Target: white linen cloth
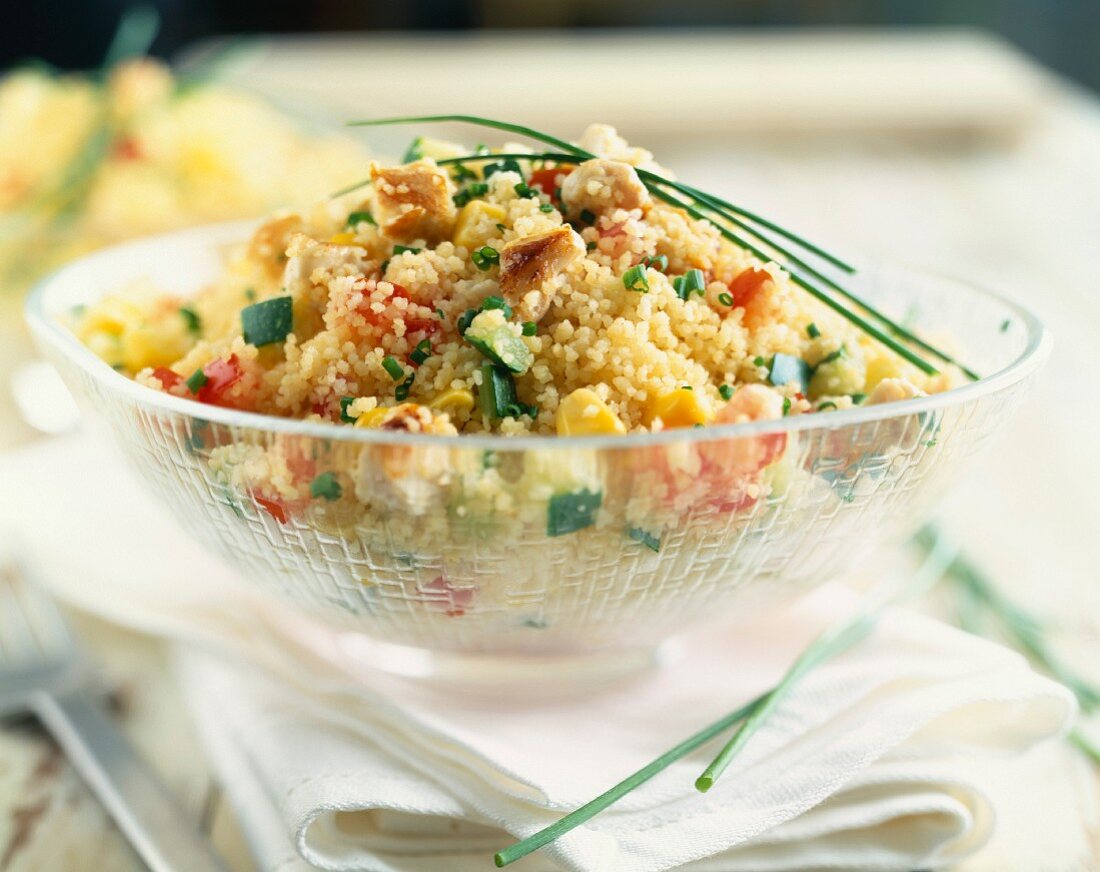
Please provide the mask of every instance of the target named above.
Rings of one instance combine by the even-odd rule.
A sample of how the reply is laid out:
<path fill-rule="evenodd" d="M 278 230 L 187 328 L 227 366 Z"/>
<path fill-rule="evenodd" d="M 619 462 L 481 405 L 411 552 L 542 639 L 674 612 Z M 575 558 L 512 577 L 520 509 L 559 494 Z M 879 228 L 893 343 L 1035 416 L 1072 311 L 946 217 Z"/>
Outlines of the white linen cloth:
<path fill-rule="evenodd" d="M 616 686 L 559 699 L 456 694 L 369 675 L 351 665 L 338 637 L 259 597 L 184 537 L 118 465 L 84 439 L 73 438 L 35 447 L 0 461 L 0 530 L 13 529 L 58 594 L 106 616 L 181 640 L 180 674 L 205 743 L 266 869 L 301 867 L 298 855 L 323 869 L 416 872 L 490 869 L 493 851 L 552 822 L 689 735 L 773 684 L 802 647 L 828 622 L 852 607 L 855 598 L 839 589 L 824 589 L 790 608 L 737 627 L 716 625 L 694 635 L 678 662 Z M 721 741 L 679 762 L 610 809 L 515 868 L 643 872 L 687 865 L 694 870 L 909 869 L 945 866 L 972 853 L 988 838 L 994 824 L 991 806 L 969 762 L 977 755 L 1016 755 L 1066 729 L 1076 710 L 1069 692 L 1030 671 L 1020 656 L 904 611 L 893 611 L 867 641 L 807 676 L 704 797 L 691 784 Z"/>

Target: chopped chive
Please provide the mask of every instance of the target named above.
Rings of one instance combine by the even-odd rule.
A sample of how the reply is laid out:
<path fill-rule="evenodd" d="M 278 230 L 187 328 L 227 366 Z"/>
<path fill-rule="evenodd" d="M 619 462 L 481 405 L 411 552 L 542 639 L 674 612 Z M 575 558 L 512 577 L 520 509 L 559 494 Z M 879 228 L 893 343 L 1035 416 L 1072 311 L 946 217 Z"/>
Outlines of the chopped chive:
<path fill-rule="evenodd" d="M 502 232 L 506 231 L 506 227 L 507 226 L 502 223 L 498 223 L 494 226 L 501 232 Z"/>
<path fill-rule="evenodd" d="M 415 378 L 415 371 L 396 387 L 394 393 L 395 399 L 402 402 L 406 400 L 410 394 L 411 388 Z"/>
<path fill-rule="evenodd" d="M 816 371 L 818 368 L 842 358 L 846 357 L 847 353 L 847 349 L 843 344 L 841 346 L 829 354 L 815 365 L 813 369 Z"/>
<path fill-rule="evenodd" d="M 353 416 L 349 414 L 348 410 L 351 405 L 358 398 L 351 396 L 340 397 L 339 406 L 340 404 L 340 421 L 347 423 L 355 423 L 357 416 Z"/>
<path fill-rule="evenodd" d="M 327 471 L 317 476 L 312 482 L 310 486 L 310 493 L 312 498 L 322 498 L 327 501 L 334 501 L 339 499 L 342 495 L 342 488 L 333 472 Z"/>
<path fill-rule="evenodd" d="M 858 405 L 862 403 L 866 398 L 866 394 L 862 393 L 855 393 L 851 395 L 851 399 L 854 405 Z"/>
<path fill-rule="evenodd" d="M 667 271 L 669 262 L 667 255 L 661 255 L 657 256 L 644 258 L 643 262 L 646 266 L 651 267 L 659 271 L 663 272 Z"/>
<path fill-rule="evenodd" d="M 733 387 L 727 384 L 721 384 L 718 389 L 720 396 L 725 400 L 730 400 L 734 393 Z"/>
<path fill-rule="evenodd" d="M 800 391 L 805 392 L 808 386 L 811 374 L 809 366 L 800 358 L 778 352 L 773 358 L 769 371 L 769 379 L 774 386 L 781 386 L 791 383 L 797 383 Z"/>
<path fill-rule="evenodd" d="M 432 350 L 430 340 L 424 339 L 419 342 L 412 353 L 409 356 L 410 362 L 417 366 L 421 365 L 430 357 Z"/>
<path fill-rule="evenodd" d="M 446 315 L 442 310 L 437 308 L 434 313 L 442 320 L 446 320 Z"/>
<path fill-rule="evenodd" d="M 596 241 L 590 241 L 586 243 L 586 251 L 592 251 L 596 249 L 597 245 Z"/>
<path fill-rule="evenodd" d="M 383 359 L 382 364 L 383 367 L 394 381 L 400 381 L 405 375 L 405 371 L 399 362 L 393 356 L 388 356 Z"/>
<path fill-rule="evenodd" d="M 476 250 L 471 253 L 471 259 L 476 267 L 481 271 L 487 271 L 494 265 L 500 264 L 500 255 L 498 251 L 489 245 L 482 248 Z"/>
<path fill-rule="evenodd" d="M 346 222 L 346 226 L 350 227 L 354 227 L 361 223 L 366 223 L 376 227 L 376 223 L 371 212 L 367 210 L 357 210 L 350 213 L 347 217 Z"/>
<path fill-rule="evenodd" d="M 753 359 L 753 364 L 758 367 L 765 365 L 765 360 L 762 356 L 758 356 Z"/>
<path fill-rule="evenodd" d="M 293 323 L 293 304 L 290 296 L 280 296 L 253 304 L 241 310 L 242 331 L 245 342 L 257 347 L 284 341 L 291 331 Z"/>
<path fill-rule="evenodd" d="M 195 310 L 187 306 L 180 306 L 179 313 L 185 322 L 188 332 L 197 337 L 201 335 L 202 331 L 201 321 L 200 317 Z"/>
<path fill-rule="evenodd" d="M 419 247 L 406 246 L 398 244 L 394 246 L 393 251 L 394 256 L 404 253 L 410 253 L 415 254 L 420 253 L 423 249 Z"/>
<path fill-rule="evenodd" d="M 731 294 L 727 292 L 723 292 L 718 295 L 719 302 L 726 306 L 731 307 L 734 305 L 734 300 Z"/>
<path fill-rule="evenodd" d="M 471 308 L 467 310 L 457 319 L 456 326 L 460 335 L 464 335 L 475 317 L 480 313 L 480 309 Z"/>
<path fill-rule="evenodd" d="M 648 293 L 649 289 L 649 285 L 644 266 L 640 264 L 631 267 L 624 272 L 622 279 L 624 287 L 628 290 L 644 293 Z"/>
<path fill-rule="evenodd" d="M 690 297 L 692 293 L 704 294 L 706 285 L 704 274 L 701 269 L 691 269 L 682 276 L 675 277 L 673 280 L 673 286 L 678 296 L 683 300 L 687 301 Z"/>
<path fill-rule="evenodd" d="M 554 207 L 551 203 L 540 204 L 539 211 L 545 213 L 549 213 L 554 211 Z"/>
<path fill-rule="evenodd" d="M 197 395 L 200 389 L 207 384 L 208 379 L 202 368 L 199 368 L 184 382 L 191 393 Z"/>
<path fill-rule="evenodd" d="M 404 153 L 401 163 L 408 163 L 418 160 L 423 157 L 422 147 L 423 143 L 423 137 L 417 136 L 411 142 Z"/>
<path fill-rule="evenodd" d="M 489 190 L 489 185 L 485 182 L 476 182 L 469 185 L 452 198 L 457 206 L 463 206 L 472 199 L 485 196 Z"/>
<path fill-rule="evenodd" d="M 454 182 L 461 182 L 470 179 L 477 179 L 477 173 L 470 169 L 464 164 L 455 164 L 455 171 L 453 175 Z"/>
<path fill-rule="evenodd" d="M 819 330 L 815 323 L 812 322 L 807 325 L 806 330 L 809 338 L 817 338 L 821 335 Z"/>
<path fill-rule="evenodd" d="M 581 211 L 580 216 L 580 220 L 585 223 L 591 225 L 596 222 L 596 216 L 589 210 L 586 209 Z"/>
<path fill-rule="evenodd" d="M 388 267 L 390 263 L 390 259 L 385 259 L 381 264 L 380 269 L 380 273 L 384 276 Z"/>
<path fill-rule="evenodd" d="M 510 409 L 517 404 L 514 381 L 511 372 L 503 367 L 488 362 L 482 365 L 482 381 L 478 391 L 479 401 L 483 413 L 492 420 L 506 417 Z"/>
<path fill-rule="evenodd" d="M 512 307 L 501 297 L 491 296 L 484 299 L 481 306 L 482 311 L 494 309 L 499 309 L 503 310 L 506 318 L 512 317 L 513 312 Z"/>
<path fill-rule="evenodd" d="M 550 538 L 578 531 L 588 527 L 595 523 L 597 513 L 602 503 L 603 495 L 601 491 L 583 490 L 552 495 L 549 501 L 547 512 L 547 532 Z"/>
<path fill-rule="evenodd" d="M 537 332 L 537 322 L 529 321 L 527 322 L 523 322 L 522 327 L 522 336 L 534 336 Z"/>
<path fill-rule="evenodd" d="M 660 538 L 639 527 L 631 527 L 628 531 L 628 535 L 631 540 L 641 543 L 654 552 L 659 552 L 661 542 Z"/>
<path fill-rule="evenodd" d="M 522 171 L 520 166 L 516 159 L 512 158 L 508 158 L 498 161 L 484 164 L 482 168 L 483 178 L 487 180 L 496 173 L 501 172 L 514 172 L 522 176 Z"/>
<path fill-rule="evenodd" d="M 823 411 L 829 409 L 839 409 L 836 403 L 832 401 L 825 401 L 817 406 L 817 411 Z"/>
<path fill-rule="evenodd" d="M 514 190 L 519 197 L 524 198 L 538 198 L 540 192 L 536 189 L 531 187 L 523 181 L 514 185 Z"/>
<path fill-rule="evenodd" d="M 792 405 L 790 397 L 784 397 L 783 401 L 782 412 L 782 416 L 784 417 L 788 416 Z"/>

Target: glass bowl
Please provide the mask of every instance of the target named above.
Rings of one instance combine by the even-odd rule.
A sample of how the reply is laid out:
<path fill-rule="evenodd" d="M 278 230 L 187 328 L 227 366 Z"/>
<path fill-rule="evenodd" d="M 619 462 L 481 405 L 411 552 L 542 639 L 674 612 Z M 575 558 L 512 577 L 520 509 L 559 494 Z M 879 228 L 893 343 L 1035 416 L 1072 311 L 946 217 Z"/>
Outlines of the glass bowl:
<path fill-rule="evenodd" d="M 1049 352 L 1050 338 L 1034 316 L 1010 302 L 960 282 L 885 266 L 860 271 L 855 290 L 888 311 L 903 313 L 924 334 L 965 339 L 964 359 L 986 378 L 942 394 L 889 404 L 768 421 L 623 436 L 577 438 L 415 435 L 282 419 L 203 405 L 147 389 L 120 375 L 84 348 L 65 325 L 73 310 L 136 280 L 149 280 L 158 290 L 187 296 L 218 275 L 225 246 L 248 237 L 250 226 L 234 223 L 152 237 L 98 252 L 62 269 L 39 285 L 28 302 L 28 318 L 40 345 L 94 419 L 105 423 L 143 478 L 193 535 L 264 589 L 337 628 L 348 629 L 386 666 L 402 672 L 416 659 L 480 670 L 521 668 L 522 664 L 645 657 L 662 641 L 701 617 L 774 603 L 841 575 L 882 540 L 911 532 L 984 442 L 1006 421 Z M 319 475 L 327 486 L 310 494 Z"/>

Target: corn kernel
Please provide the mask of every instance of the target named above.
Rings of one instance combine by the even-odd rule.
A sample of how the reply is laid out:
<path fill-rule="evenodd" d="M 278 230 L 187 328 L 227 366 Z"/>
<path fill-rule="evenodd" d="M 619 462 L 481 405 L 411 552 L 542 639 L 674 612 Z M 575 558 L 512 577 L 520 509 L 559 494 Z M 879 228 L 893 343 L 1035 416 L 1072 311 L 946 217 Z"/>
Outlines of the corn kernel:
<path fill-rule="evenodd" d="M 451 389 L 439 395 L 429 403 L 430 408 L 436 411 L 444 411 L 452 414 L 470 412 L 474 406 L 474 398 L 472 393 L 465 389 Z"/>
<path fill-rule="evenodd" d="M 362 429 L 372 428 L 381 423 L 389 408 L 380 406 L 363 413 L 356 420 L 354 426 Z"/>
<path fill-rule="evenodd" d="M 330 243 L 340 245 L 359 245 L 356 240 L 355 234 L 351 232 L 339 232 L 332 236 L 329 240 Z"/>
<path fill-rule="evenodd" d="M 120 346 L 122 362 L 132 373 L 147 367 L 167 366 L 186 354 L 192 346 L 192 341 L 181 321 L 179 323 L 136 326 L 125 330 L 120 338 Z"/>
<path fill-rule="evenodd" d="M 470 251 L 482 247 L 491 236 L 495 235 L 496 229 L 495 225 L 504 222 L 507 216 L 505 210 L 500 206 L 480 200 L 473 200 L 464 206 L 458 214 L 452 239 L 453 245 L 463 247 Z"/>
<path fill-rule="evenodd" d="M 652 425 L 657 419 L 661 419 L 664 429 L 683 428 L 708 423 L 710 416 L 693 390 L 686 388 L 679 388 L 659 395 L 651 399 L 647 406 L 646 423 Z"/>
<path fill-rule="evenodd" d="M 559 405 L 556 415 L 556 428 L 558 435 L 573 436 L 608 434 L 622 434 L 626 432 L 624 424 L 592 390 L 585 388 L 579 388 L 570 393 Z"/>
<path fill-rule="evenodd" d="M 904 375 L 900 363 L 896 358 L 883 354 L 878 354 L 869 358 L 867 362 L 865 378 L 862 388 L 862 392 L 869 393 L 883 380 L 902 377 Z"/>

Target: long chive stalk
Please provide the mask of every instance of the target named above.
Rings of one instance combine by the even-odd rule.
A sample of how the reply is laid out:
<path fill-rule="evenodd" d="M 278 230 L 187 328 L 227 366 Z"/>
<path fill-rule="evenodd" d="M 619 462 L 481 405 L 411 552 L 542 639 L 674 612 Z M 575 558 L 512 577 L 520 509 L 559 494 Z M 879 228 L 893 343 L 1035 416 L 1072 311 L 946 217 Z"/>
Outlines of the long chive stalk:
<path fill-rule="evenodd" d="M 643 169 L 637 169 L 639 176 L 653 195 L 689 212 L 695 218 L 712 223 L 724 237 L 764 260 L 777 260 L 790 274 L 795 283 L 872 337 L 927 374 L 935 374 L 939 371 L 920 356 L 862 317 L 841 304 L 810 281 L 823 283 L 880 323 L 886 330 L 942 361 L 957 366 L 969 379 L 978 380 L 980 376 L 951 356 L 927 342 L 854 294 L 769 236 L 761 228 L 774 232 L 847 273 L 855 272 L 854 267 L 805 239 L 758 215 L 718 197 Z M 510 154 L 478 155 L 440 160 L 441 165 L 507 158 L 530 160 L 552 160 L 558 163 L 575 163 L 597 157 L 593 153 L 553 136 L 523 125 L 470 115 L 446 114 L 442 115 L 405 116 L 349 122 L 350 126 L 375 126 L 406 123 L 463 122 L 518 134 L 563 150 L 563 154 Z M 744 231 L 780 257 L 773 256 L 716 221 L 716 217 Z M 692 200 L 689 204 L 672 197 L 663 188 L 669 188 Z M 362 187 L 367 182 L 359 182 L 333 194 L 340 196 Z M 701 214 L 700 208 L 711 214 Z"/>
<path fill-rule="evenodd" d="M 886 607 L 921 595 L 940 578 L 956 552 L 954 546 L 941 536 L 912 579 L 900 585 L 884 585 L 877 593 L 869 595 L 864 606 L 851 617 L 840 622 L 813 642 L 775 687 L 748 703 L 719 719 L 664 753 L 599 796 L 547 827 L 495 854 L 495 866 L 503 867 L 541 848 L 591 819 L 677 761 L 735 725 L 742 723 L 737 735 L 748 733 L 742 741 L 742 745 L 793 686 L 815 667 L 849 649 L 869 633 Z M 746 731 L 749 722 L 755 725 Z"/>
<path fill-rule="evenodd" d="M 753 711 L 695 782 L 696 790 L 707 792 L 776 707 L 814 667 L 864 638 L 874 627 L 884 609 L 925 593 L 941 578 L 956 556 L 957 548 L 940 534 L 931 544 L 930 552 L 914 576 L 899 587 L 895 585 L 884 586 L 879 593 L 869 596 L 865 605 L 851 617 L 842 620 L 825 632 L 806 649 L 762 704 Z"/>

